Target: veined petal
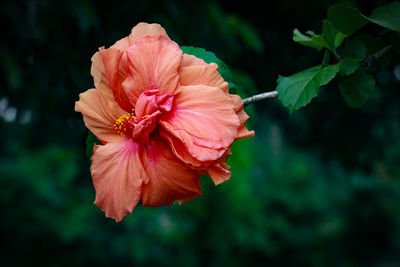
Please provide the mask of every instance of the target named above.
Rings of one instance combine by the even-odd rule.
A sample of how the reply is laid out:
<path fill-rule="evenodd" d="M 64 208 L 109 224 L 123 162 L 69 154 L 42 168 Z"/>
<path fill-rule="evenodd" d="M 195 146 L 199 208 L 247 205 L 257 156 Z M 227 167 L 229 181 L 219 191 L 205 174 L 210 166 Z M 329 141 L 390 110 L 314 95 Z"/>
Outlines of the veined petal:
<path fill-rule="evenodd" d="M 183 142 L 178 138 L 173 135 L 166 130 L 162 129 L 160 129 L 160 136 L 168 143 L 171 148 L 174 155 L 186 164 L 190 166 L 190 168 L 196 169 L 199 170 L 205 170 L 208 166 L 213 164 L 214 161 L 201 161 L 195 158 L 189 153 L 187 148 Z M 211 153 L 215 153 L 214 149 L 208 148 L 203 148 L 202 152 L 207 154 Z M 220 149 L 220 153 L 223 153 L 224 149 Z"/>
<path fill-rule="evenodd" d="M 146 36 L 141 38 L 133 45 L 128 48 L 127 53 L 127 57 L 129 61 L 129 74 L 123 84 L 126 93 L 131 103 L 134 105 L 142 92 L 152 89 L 158 89 L 161 94 L 173 94 L 178 84 L 179 77 L 177 72 L 182 59 L 182 52 L 179 46 L 174 42 L 165 38 L 164 36 L 160 35 L 158 36 Z"/>
<path fill-rule="evenodd" d="M 239 120 L 228 97 L 220 88 L 201 85 L 193 85 L 191 86 L 179 86 L 179 92 L 175 97 L 175 108 L 170 112 L 161 116 L 159 122 L 162 127 L 175 137 L 182 141 L 189 153 L 198 160 L 203 161 L 217 160 L 232 143 L 236 136 L 238 128 L 240 125 Z"/>
<path fill-rule="evenodd" d="M 105 145 L 95 147 L 92 159 L 91 171 L 93 182 L 96 192 L 96 198 L 94 204 L 104 211 L 107 217 L 115 219 L 119 223 L 127 214 L 131 213 L 141 199 L 142 187 L 142 183 L 146 181 L 147 176 L 143 168 L 141 161 L 141 146 L 137 143 L 127 140 L 116 143 L 109 143 Z"/>
<path fill-rule="evenodd" d="M 118 104 L 111 99 L 102 96 L 97 89 L 90 89 L 85 92 L 80 94 L 80 100 L 75 103 L 75 111 L 82 113 L 84 121 L 86 126 L 97 138 L 103 142 L 118 142 L 122 140 L 122 137 L 115 132 L 113 124 L 115 123 L 115 120 L 126 113 Z"/>
<path fill-rule="evenodd" d="M 126 57 L 127 56 L 123 57 L 123 52 L 116 49 L 111 48 L 107 49 L 101 48 L 95 54 L 92 58 L 92 62 L 91 73 L 94 79 L 95 86 L 103 96 L 109 98 L 113 99 L 124 109 L 129 112 L 132 108 L 132 106 L 128 100 L 124 91 L 121 84 L 126 77 L 127 73 Z"/>
<path fill-rule="evenodd" d="M 206 64 L 201 65 L 190 65 L 180 68 L 178 72 L 180 77 L 180 84 L 184 86 L 189 85 L 203 85 L 215 87 L 218 87 L 227 94 L 229 90 L 229 85 L 222 77 L 218 72 L 217 68 L 212 65 Z"/>
<path fill-rule="evenodd" d="M 98 52 L 95 53 L 91 59 L 92 63 L 91 70 L 91 74 L 94 79 L 94 85 L 104 97 L 113 98 L 112 85 L 112 80 L 115 75 L 115 73 L 118 69 L 118 65 L 120 61 L 122 53 L 115 49 L 104 49 L 104 47 L 100 47 Z"/>
<path fill-rule="evenodd" d="M 153 24 L 145 23 L 141 22 L 134 27 L 132 28 L 131 33 L 130 35 L 118 41 L 112 46 L 110 47 L 115 48 L 121 50 L 125 50 L 130 46 L 134 44 L 137 40 L 144 36 L 149 35 L 161 35 L 168 39 L 170 39 L 169 38 L 165 30 L 161 25 L 154 23 Z"/>
<path fill-rule="evenodd" d="M 228 157 L 232 154 L 230 149 L 227 149 L 221 157 L 216 161 L 211 161 L 203 162 L 198 160 L 192 156 L 190 154 L 187 150 L 182 142 L 178 139 L 164 130 L 161 130 L 161 135 L 168 143 L 172 149 L 175 155 L 181 160 L 190 166 L 190 167 L 199 171 L 204 171 L 203 175 L 208 174 L 213 181 L 216 186 L 227 180 L 231 177 L 231 173 L 229 170 L 230 166 L 225 163 Z"/>
<path fill-rule="evenodd" d="M 187 201 L 201 194 L 200 183 L 196 171 L 187 167 L 185 164 L 175 157 L 164 140 L 157 136 L 152 136 L 152 137 L 149 143 L 145 145 L 146 155 L 144 165 L 146 171 L 149 178 L 147 183 L 143 187 L 142 196 L 143 206 L 154 206 L 171 205 L 176 200 L 180 200 Z"/>

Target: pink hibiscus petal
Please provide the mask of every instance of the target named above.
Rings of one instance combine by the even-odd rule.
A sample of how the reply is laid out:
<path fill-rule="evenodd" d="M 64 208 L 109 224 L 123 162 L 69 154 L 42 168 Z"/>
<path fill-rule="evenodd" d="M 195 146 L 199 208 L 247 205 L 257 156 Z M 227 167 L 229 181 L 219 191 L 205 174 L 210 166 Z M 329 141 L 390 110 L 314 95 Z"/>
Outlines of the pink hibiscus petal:
<path fill-rule="evenodd" d="M 113 218 L 118 222 L 122 220 L 126 215 L 131 213 L 141 199 L 142 187 L 142 183 L 147 180 L 147 175 L 143 168 L 141 161 L 141 146 L 137 143 L 126 140 L 118 143 L 111 143 L 101 146 L 96 146 L 92 159 L 91 171 L 93 182 L 96 192 L 96 198 L 94 204 L 105 212 L 106 217 Z"/>
<path fill-rule="evenodd" d="M 224 80 L 218 71 L 218 67 L 215 63 L 209 64 L 205 63 L 203 64 L 199 64 L 195 60 L 192 65 L 186 65 L 186 66 L 182 64 L 178 72 L 180 77 L 180 85 L 203 85 L 222 88 L 221 89 L 228 95 L 229 88 L 229 84 L 226 82 Z"/>
<path fill-rule="evenodd" d="M 180 92 L 175 97 L 175 107 L 171 112 L 161 115 L 159 121 L 160 125 L 184 144 L 188 152 L 196 159 L 202 161 L 208 161 L 218 159 L 232 143 L 236 136 L 239 125 L 239 120 L 228 97 L 220 88 L 200 85 L 194 85 L 190 86 L 180 86 Z"/>
<path fill-rule="evenodd" d="M 255 131 L 250 131 L 246 128 L 245 123 L 249 117 L 243 108 L 244 105 L 242 99 L 237 95 L 230 95 L 231 100 L 233 104 L 236 113 L 237 113 L 240 123 L 240 127 L 239 127 L 237 135 L 235 139 L 240 139 L 248 137 L 253 137 L 255 133 L 253 132 Z"/>
<path fill-rule="evenodd" d="M 160 35 L 158 36 L 146 36 L 141 38 L 133 45 L 128 48 L 127 53 L 129 64 L 129 73 L 126 80 L 123 83 L 127 97 L 134 106 L 141 93 L 147 90 L 158 89 L 162 95 L 167 94 L 173 94 L 178 84 L 179 77 L 177 72 L 182 59 L 182 52 L 179 46 L 174 42 L 165 38 L 166 37 Z"/>
<path fill-rule="evenodd" d="M 193 55 L 187 54 L 183 54 L 183 58 L 182 60 L 181 67 L 183 67 L 195 65 L 208 65 L 216 69 L 218 68 L 218 65 L 215 63 L 211 63 L 209 64 L 204 61 L 204 60 L 197 57 Z"/>
<path fill-rule="evenodd" d="M 121 50 L 125 50 L 130 46 L 132 45 L 143 36 L 152 35 L 161 35 L 168 39 L 170 39 L 169 38 L 164 28 L 160 25 L 155 23 L 153 24 L 145 23 L 141 22 L 134 27 L 132 28 L 131 33 L 130 35 L 118 41 L 112 46 L 110 47 L 115 48 Z"/>
<path fill-rule="evenodd" d="M 126 113 L 118 104 L 111 99 L 102 96 L 97 89 L 90 89 L 83 93 L 79 94 L 80 100 L 75 103 L 75 111 L 82 113 L 85 124 L 88 129 L 100 140 L 104 143 L 109 142 L 118 142 L 122 140 L 122 137 L 115 132 L 114 127 L 115 120 Z"/>
<path fill-rule="evenodd" d="M 166 143 L 159 137 L 153 137 L 146 146 L 146 154 L 144 166 L 149 178 L 147 183 L 143 186 L 142 195 L 143 206 L 154 206 L 171 205 L 174 201 L 179 200 L 188 201 L 201 194 L 200 184 L 197 173 L 195 170 L 188 168 L 185 164 L 175 157 Z"/>
<path fill-rule="evenodd" d="M 127 74 L 127 64 L 122 64 L 122 59 L 123 53 L 119 50 L 110 48 L 108 49 L 100 48 L 98 52 L 92 57 L 92 62 L 91 73 L 94 79 L 95 86 L 104 97 L 111 98 L 115 100 L 122 108 L 129 112 L 132 110 L 132 106 L 126 96 L 125 92 L 122 87 L 122 83 L 125 79 Z"/>
<path fill-rule="evenodd" d="M 200 184 L 196 171 L 189 168 L 175 157 L 172 153 L 170 149 L 163 140 L 155 135 L 151 137 L 147 144 L 142 144 L 127 140 L 116 143 L 111 143 L 101 146 L 96 146 L 92 159 L 91 172 L 96 193 L 95 205 L 102 209 L 105 213 L 107 217 L 115 219 L 118 222 L 124 218 L 127 214 L 131 213 L 141 199 L 144 206 L 154 206 L 171 205 L 174 201 L 181 200 L 188 201 L 201 194 Z"/>
<path fill-rule="evenodd" d="M 212 166 L 207 169 L 208 174 L 216 186 L 230 179 L 231 175 L 231 172 L 228 170 L 229 169 L 222 167 L 227 165 L 224 165 L 219 163 Z"/>

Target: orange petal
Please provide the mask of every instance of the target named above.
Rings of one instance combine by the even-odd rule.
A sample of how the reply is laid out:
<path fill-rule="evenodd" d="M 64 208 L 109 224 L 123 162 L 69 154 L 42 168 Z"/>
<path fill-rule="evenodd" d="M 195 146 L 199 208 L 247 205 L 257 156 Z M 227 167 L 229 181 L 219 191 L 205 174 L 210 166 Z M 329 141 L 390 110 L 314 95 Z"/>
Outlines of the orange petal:
<path fill-rule="evenodd" d="M 168 134 L 165 130 L 161 130 L 161 136 L 168 142 L 174 153 L 178 158 L 187 164 L 192 168 L 198 170 L 198 175 L 206 175 L 208 174 L 213 181 L 215 185 L 221 184 L 223 182 L 227 180 L 231 177 L 231 173 L 229 170 L 230 166 L 225 163 L 228 157 L 232 154 L 229 147 L 220 158 L 216 161 L 201 162 L 190 155 L 187 151 L 183 143 L 178 139 L 170 134 Z"/>
<path fill-rule="evenodd" d="M 212 66 L 212 67 L 217 69 L 218 67 L 219 66 L 215 63 L 207 64 L 204 60 L 197 57 L 193 55 L 187 54 L 183 54 L 183 57 L 181 67 L 185 67 L 195 65 L 200 65 L 200 66 L 204 65 L 208 65 Z"/>
<path fill-rule="evenodd" d="M 121 54 L 118 50 L 112 49 L 108 49 L 100 48 L 100 51 L 95 53 L 91 59 L 92 63 L 91 70 L 91 74 L 94 79 L 94 84 L 95 86 L 103 96 L 112 99 L 113 95 L 111 87 L 112 82 L 110 80 L 113 75 L 114 77 L 114 71 L 118 69 L 118 65 L 121 58 Z"/>
<path fill-rule="evenodd" d="M 91 171 L 93 182 L 96 192 L 96 198 L 94 204 L 105 212 L 106 217 L 113 218 L 118 222 L 122 220 L 126 215 L 131 213 L 141 198 L 142 184 L 146 179 L 146 174 L 141 163 L 140 156 L 141 152 L 140 145 L 131 141 L 126 140 L 118 143 L 111 143 L 101 146 L 96 146 L 92 159 Z"/>
<path fill-rule="evenodd" d="M 220 164 L 215 164 L 207 169 L 208 174 L 216 186 L 217 185 L 218 185 L 229 179 L 231 176 L 231 172 L 229 171 Z"/>
<path fill-rule="evenodd" d="M 139 39 L 135 44 L 128 48 L 127 55 L 129 62 L 130 73 L 125 81 L 124 80 L 123 86 L 129 99 L 132 104 L 135 104 L 138 98 L 143 91 L 151 89 L 159 89 L 160 94 L 172 94 L 175 90 L 177 86 L 179 77 L 177 71 L 182 59 L 182 52 L 179 46 L 174 42 L 167 39 L 163 36 L 146 36 Z"/>
<path fill-rule="evenodd" d="M 237 135 L 235 139 L 241 139 L 247 137 L 253 137 L 255 133 L 252 131 L 247 130 L 245 123 L 249 117 L 243 108 L 244 106 L 242 99 L 237 95 L 230 95 L 230 97 L 233 103 L 236 114 L 237 113 L 240 123 L 240 127 L 239 127 Z"/>
<path fill-rule="evenodd" d="M 171 205 L 174 201 L 179 200 L 187 201 L 201 194 L 199 178 L 196 171 L 189 168 L 172 154 L 171 150 L 165 142 L 159 137 L 155 137 L 145 146 L 146 154 L 144 165 L 148 176 L 149 176 L 148 182 L 143 187 L 142 196 L 143 206 L 154 206 Z"/>
<path fill-rule="evenodd" d="M 186 164 L 190 166 L 190 168 L 191 168 L 199 170 L 205 170 L 206 168 L 214 163 L 214 161 L 200 161 L 193 157 L 188 151 L 186 147 L 182 141 L 167 131 L 163 129 L 160 129 L 160 134 L 163 139 L 168 143 L 171 148 L 174 155 Z M 214 149 L 210 149 L 204 148 L 203 153 L 214 153 Z"/>
<path fill-rule="evenodd" d="M 165 30 L 161 25 L 157 24 L 150 24 L 141 22 L 134 27 L 132 28 L 131 33 L 130 35 L 118 41 L 112 46 L 110 47 L 115 48 L 116 48 L 120 50 L 125 50 L 130 46 L 132 45 L 143 36 L 152 35 L 161 35 L 168 39 L 170 39 L 169 38 Z"/>
<path fill-rule="evenodd" d="M 221 88 L 227 94 L 229 90 L 229 85 L 222 77 L 218 72 L 217 68 L 213 67 L 214 66 L 207 64 L 203 65 L 190 65 L 185 67 L 181 67 L 178 72 L 180 77 L 180 84 L 185 86 L 188 85 L 204 85 Z"/>
<path fill-rule="evenodd" d="M 191 86 L 180 86 L 180 91 L 175 97 L 175 107 L 171 112 L 160 117 L 159 123 L 171 134 L 182 141 L 189 153 L 198 160 L 203 161 L 217 160 L 231 144 L 235 138 L 240 125 L 239 120 L 228 97 L 220 88 L 200 85 L 193 85 Z"/>
<path fill-rule="evenodd" d="M 94 79 L 95 86 L 103 96 L 109 98 L 113 99 L 124 109 L 130 113 L 132 106 L 128 100 L 124 91 L 121 85 L 123 80 L 125 80 L 127 72 L 126 55 L 124 58 L 122 52 L 116 49 L 109 48 L 109 49 L 100 48 L 99 52 L 95 53 L 95 54 L 92 58 L 92 62 L 91 73 Z"/>
<path fill-rule="evenodd" d="M 80 100 L 75 103 L 75 111 L 82 113 L 85 124 L 88 129 L 100 140 L 106 142 L 116 142 L 121 141 L 121 136 L 117 135 L 113 125 L 116 119 L 126 113 L 117 103 L 110 99 L 106 98 L 101 95 L 97 89 L 90 89 L 83 93 L 79 94 Z"/>

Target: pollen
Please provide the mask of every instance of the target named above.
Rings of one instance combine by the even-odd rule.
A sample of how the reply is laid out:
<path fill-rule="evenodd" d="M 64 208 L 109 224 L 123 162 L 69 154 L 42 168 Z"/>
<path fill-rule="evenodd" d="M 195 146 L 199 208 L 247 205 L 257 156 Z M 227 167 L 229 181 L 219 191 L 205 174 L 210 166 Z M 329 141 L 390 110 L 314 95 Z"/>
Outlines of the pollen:
<path fill-rule="evenodd" d="M 113 125 L 114 128 L 118 134 L 124 137 L 128 137 L 132 135 L 132 131 L 135 127 L 135 125 L 140 122 L 139 121 L 143 119 L 147 119 L 150 115 L 145 115 L 140 118 L 142 119 L 138 119 L 134 112 L 133 108 L 131 113 L 125 114 L 120 117 L 116 119 Z"/>
<path fill-rule="evenodd" d="M 124 137 L 129 136 L 129 134 L 134 126 L 135 120 L 136 117 L 130 114 L 128 115 L 123 115 L 117 119 L 113 125 L 118 134 Z"/>

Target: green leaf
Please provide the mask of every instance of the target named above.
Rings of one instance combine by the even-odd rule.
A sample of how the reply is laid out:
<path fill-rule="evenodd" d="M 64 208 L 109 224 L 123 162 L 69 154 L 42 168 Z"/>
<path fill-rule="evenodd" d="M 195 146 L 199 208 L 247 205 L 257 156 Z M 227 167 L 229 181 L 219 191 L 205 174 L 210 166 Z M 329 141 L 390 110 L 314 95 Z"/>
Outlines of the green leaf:
<path fill-rule="evenodd" d="M 347 75 L 351 74 L 357 70 L 360 66 L 359 62 L 357 59 L 351 58 L 345 58 L 341 60 L 339 64 L 340 66 L 340 74 L 343 75 Z"/>
<path fill-rule="evenodd" d="M 340 80 L 339 85 L 340 90 L 343 97 L 348 106 L 355 108 L 360 107 L 365 104 L 372 94 L 374 90 L 375 86 L 375 81 L 373 76 L 365 74 L 365 73 L 361 68 L 359 70 L 352 74 L 346 77 L 344 77 Z"/>
<path fill-rule="evenodd" d="M 370 17 L 364 17 L 370 21 L 379 25 L 386 28 L 396 31 L 400 32 L 400 3 L 396 1 L 387 5 L 374 9 L 371 14 Z"/>
<path fill-rule="evenodd" d="M 190 46 L 181 46 L 182 52 L 188 54 L 193 55 L 204 60 L 207 63 L 216 63 L 218 66 L 218 70 L 219 74 L 223 77 L 225 81 L 229 83 L 229 87 L 231 90 L 235 88 L 235 85 L 232 80 L 232 75 L 228 67 L 224 62 L 217 58 L 215 54 L 212 52 L 208 51 L 203 48 L 201 48 Z"/>
<path fill-rule="evenodd" d="M 327 46 L 327 48 L 331 50 L 331 51 L 335 51 L 337 47 L 339 47 L 343 41 L 346 36 L 346 35 L 341 32 L 328 20 L 324 20 L 323 25 L 322 35 L 326 42 Z"/>
<path fill-rule="evenodd" d="M 93 153 L 93 148 L 95 144 L 100 145 L 101 143 L 94 134 L 90 131 L 88 131 L 88 135 L 86 139 L 86 156 L 87 154 L 88 158 L 92 158 L 91 157 Z"/>
<path fill-rule="evenodd" d="M 308 46 L 317 49 L 318 51 L 322 49 L 322 48 L 327 46 L 326 45 L 325 39 L 324 41 L 321 36 L 315 35 L 315 33 L 311 31 L 309 31 L 306 33 L 312 36 L 310 37 L 305 35 L 301 33 L 298 29 L 294 29 L 293 34 L 293 41 L 294 41 L 301 44 L 305 46 Z"/>
<path fill-rule="evenodd" d="M 358 40 L 354 39 L 353 38 L 345 47 L 343 53 L 343 57 L 348 58 L 356 59 L 359 61 L 361 61 L 365 59 L 366 55 L 366 47 L 364 43 Z"/>
<path fill-rule="evenodd" d="M 321 68 L 327 66 L 329 64 L 330 60 L 330 53 L 327 49 L 326 51 L 325 49 L 324 54 L 323 60 L 321 64 Z"/>
<path fill-rule="evenodd" d="M 325 85 L 331 81 L 339 70 L 339 65 L 332 65 L 324 67 L 319 65 L 287 77 L 283 76 L 279 76 L 277 81 L 278 85 L 277 88 L 279 100 L 280 98 L 283 104 L 283 105 L 289 108 L 290 113 L 308 104 L 311 100 L 313 98 L 318 95 L 319 89 L 320 86 Z"/>
<path fill-rule="evenodd" d="M 336 48 L 344 41 L 345 35 L 339 31 L 334 27 L 330 21 L 324 20 L 323 24 L 322 35 L 318 35 L 311 31 L 310 30 L 306 32 L 309 36 L 302 34 L 298 29 L 294 29 L 293 34 L 293 40 L 305 46 L 313 47 L 319 51 L 324 47 L 329 49 L 336 54 Z"/>
<path fill-rule="evenodd" d="M 352 34 L 361 28 L 368 23 L 367 19 L 361 15 L 358 9 L 341 4 L 336 4 L 338 5 L 331 6 L 328 10 L 327 14 L 328 18 L 336 28 L 347 36 Z"/>

